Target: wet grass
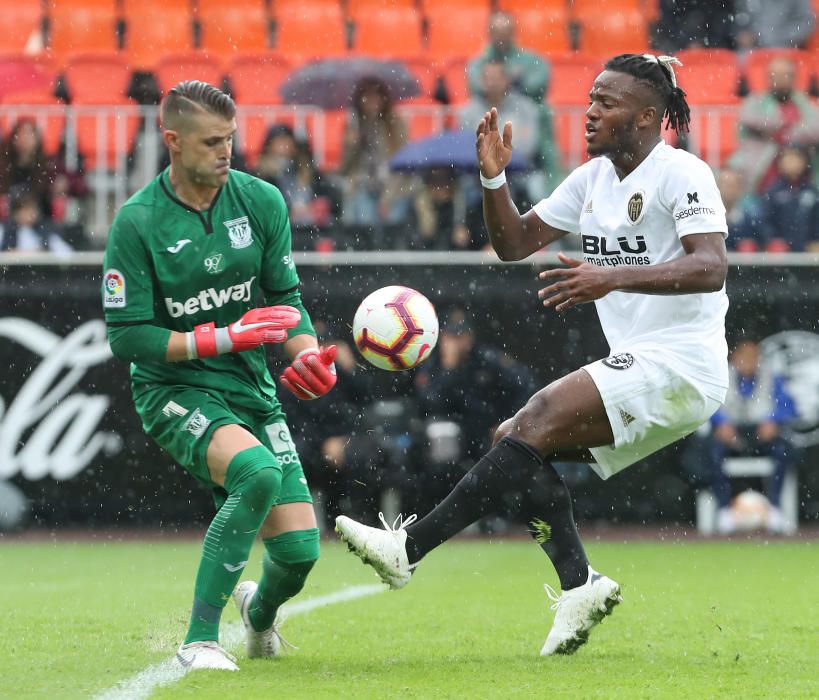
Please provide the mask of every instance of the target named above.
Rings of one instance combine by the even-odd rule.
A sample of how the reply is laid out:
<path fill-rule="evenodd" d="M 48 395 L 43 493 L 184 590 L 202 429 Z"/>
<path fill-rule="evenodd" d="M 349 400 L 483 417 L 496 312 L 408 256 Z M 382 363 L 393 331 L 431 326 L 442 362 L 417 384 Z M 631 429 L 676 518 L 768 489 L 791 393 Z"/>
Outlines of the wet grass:
<path fill-rule="evenodd" d="M 594 566 L 622 583 L 624 602 L 592 635 L 590 643 L 572 657 L 542 659 L 537 656 L 552 619 L 541 584 L 558 585 L 539 549 L 527 541 L 451 542 L 429 556 L 408 588 L 323 608 L 289 620 L 284 635 L 300 649 L 277 661 L 249 661 L 238 648 L 240 674 L 197 673 L 154 692 L 152 698 L 456 698 L 798 698 L 819 696 L 817 637 L 819 562 L 816 542 L 593 543 L 589 548 Z M 97 543 L 0 543 L 0 598 L 2 602 L 0 698 L 87 698 L 172 655 L 184 632 L 199 548 L 197 543 L 180 541 L 143 543 L 114 541 Z M 333 541 L 327 544 L 302 599 L 373 581 L 372 573 Z M 238 614 L 229 606 L 224 621 L 235 622 Z M 258 570 L 258 550 L 247 571 Z"/>

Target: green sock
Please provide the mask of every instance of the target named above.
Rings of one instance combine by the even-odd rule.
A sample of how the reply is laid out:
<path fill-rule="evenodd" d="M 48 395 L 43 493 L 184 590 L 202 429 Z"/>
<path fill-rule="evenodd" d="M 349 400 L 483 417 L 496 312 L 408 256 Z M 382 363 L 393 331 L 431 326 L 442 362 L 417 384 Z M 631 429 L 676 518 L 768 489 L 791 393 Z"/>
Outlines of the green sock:
<path fill-rule="evenodd" d="M 276 459 L 266 447 L 258 446 L 240 452 L 231 460 L 226 477 L 225 488 L 229 496 L 213 520 L 205 536 L 203 550 L 195 585 L 195 595 L 190 623 L 185 643 L 197 641 L 218 641 L 218 631 L 221 614 L 247 562 L 253 542 L 279 491 L 281 480 L 281 470 Z"/>
<path fill-rule="evenodd" d="M 272 625 L 280 606 L 301 591 L 308 575 L 319 555 L 319 530 L 315 528 L 307 530 L 291 531 L 263 541 L 266 550 L 263 562 L 263 573 L 256 592 L 248 608 L 248 617 L 254 629 L 260 631 L 267 629 Z"/>

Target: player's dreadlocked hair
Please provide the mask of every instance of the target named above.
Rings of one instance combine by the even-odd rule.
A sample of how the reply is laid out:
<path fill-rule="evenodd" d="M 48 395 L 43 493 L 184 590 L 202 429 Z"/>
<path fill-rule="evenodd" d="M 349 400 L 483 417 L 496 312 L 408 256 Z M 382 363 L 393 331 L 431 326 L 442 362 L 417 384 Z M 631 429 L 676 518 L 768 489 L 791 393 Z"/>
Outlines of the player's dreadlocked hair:
<path fill-rule="evenodd" d="M 686 100 L 686 93 L 677 85 L 675 73 L 672 64 L 683 65 L 678 59 L 668 56 L 655 56 L 651 54 L 620 54 L 606 62 L 604 69 L 628 74 L 649 87 L 659 94 L 665 106 L 663 118 L 667 118 L 666 128 L 670 127 L 678 133 L 689 130 L 690 110 Z"/>
<path fill-rule="evenodd" d="M 161 110 L 161 123 L 167 128 L 174 128 L 172 123 L 179 117 L 187 116 L 201 110 L 221 116 L 227 119 L 233 119 L 236 114 L 236 105 L 231 97 L 217 88 L 207 83 L 196 80 L 187 80 L 179 83 L 171 89 L 162 101 Z"/>

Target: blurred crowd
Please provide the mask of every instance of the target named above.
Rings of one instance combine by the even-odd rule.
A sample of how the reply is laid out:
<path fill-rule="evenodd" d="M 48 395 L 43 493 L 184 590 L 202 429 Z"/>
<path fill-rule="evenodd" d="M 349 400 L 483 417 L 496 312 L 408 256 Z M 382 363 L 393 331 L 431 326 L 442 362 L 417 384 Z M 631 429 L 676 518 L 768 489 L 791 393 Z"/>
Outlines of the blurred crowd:
<path fill-rule="evenodd" d="M 488 246 L 481 213 L 481 193 L 471 152 L 445 166 L 422 158 L 399 169 L 391 166 L 410 144 L 410 126 L 396 108 L 403 98 L 389 78 L 373 76 L 361 79 L 351 94 L 337 167 L 325 171 L 318 166 L 307 134 L 283 122 L 269 127 L 259 153 L 244 161 L 240 136 L 232 167 L 253 172 L 281 189 L 290 207 L 295 249 L 346 249 L 481 250 Z M 784 54 L 769 61 L 767 88 L 746 94 L 736 111 L 737 147 L 716 173 L 729 216 L 729 248 L 739 251 L 818 251 L 819 247 L 819 115 L 816 80 L 803 91 L 793 59 Z M 445 127 L 471 133 L 485 110 L 497 105 L 502 119 L 512 121 L 515 152 L 523 166 L 510 180 L 520 210 L 547 196 L 566 174 L 548 97 L 554 70 L 548 56 L 522 47 L 517 38 L 519 29 L 515 15 L 496 10 L 489 15 L 485 47 L 466 64 L 466 99 L 454 100 L 442 82 L 435 93 L 440 102 L 454 106 Z M 58 252 L 100 245 L 98 234 L 91 243 L 83 238 L 83 222 L 91 193 L 81 166 L 70 173 L 61 154 L 45 156 L 36 122 L 22 118 L 9 130 L 0 146 L 0 250 L 47 250 Z M 816 39 L 816 16 L 810 0 L 784 0 L 774 3 L 751 0 L 659 0 L 650 37 L 656 52 L 673 52 L 691 48 L 730 49 L 741 58 L 754 48 L 799 48 Z"/>

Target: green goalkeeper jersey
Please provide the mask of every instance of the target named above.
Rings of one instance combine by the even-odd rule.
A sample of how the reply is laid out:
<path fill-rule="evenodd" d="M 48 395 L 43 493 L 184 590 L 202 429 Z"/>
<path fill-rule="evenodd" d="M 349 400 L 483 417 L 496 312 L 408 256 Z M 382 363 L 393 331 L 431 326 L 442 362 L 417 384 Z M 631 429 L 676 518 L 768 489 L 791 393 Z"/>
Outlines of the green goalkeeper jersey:
<path fill-rule="evenodd" d="M 232 171 L 207 211 L 197 211 L 176 198 L 166 170 L 122 205 L 111 227 L 105 251 L 102 298 L 106 322 L 113 325 L 145 323 L 181 332 L 191 331 L 196 325 L 213 321 L 218 328 L 236 321 L 247 311 L 258 306 L 261 292 L 269 305 L 297 301 L 299 280 L 291 254 L 291 234 L 286 205 L 280 192 L 273 186 L 248 174 Z M 275 400 L 275 386 L 267 367 L 264 347 L 244 352 L 185 362 L 139 362 L 131 365 L 132 383 L 135 395 L 156 385 L 179 385 L 212 390 L 227 397 Z"/>

